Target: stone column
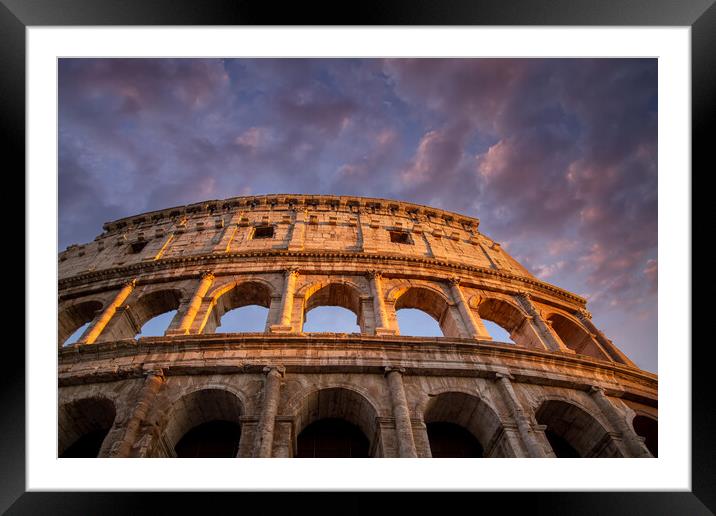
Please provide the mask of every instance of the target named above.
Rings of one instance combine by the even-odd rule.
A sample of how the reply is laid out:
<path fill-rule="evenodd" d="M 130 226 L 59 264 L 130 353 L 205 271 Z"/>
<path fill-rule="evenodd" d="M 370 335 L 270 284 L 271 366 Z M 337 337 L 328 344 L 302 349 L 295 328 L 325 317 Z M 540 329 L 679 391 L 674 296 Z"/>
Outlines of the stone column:
<path fill-rule="evenodd" d="M 281 294 L 276 294 L 271 296 L 270 300 L 269 311 L 267 318 L 265 330 L 266 332 L 270 332 L 272 326 L 276 325 L 280 325 L 282 314 L 281 312 L 282 308 L 282 299 L 283 299 Z"/>
<path fill-rule="evenodd" d="M 274 427 L 274 435 L 271 456 L 277 458 L 288 458 L 293 457 L 294 452 L 293 447 L 293 416 L 276 416 Z"/>
<path fill-rule="evenodd" d="M 382 286 L 382 273 L 375 270 L 368 271 L 368 275 L 370 282 L 370 286 L 373 296 L 373 306 L 376 324 L 375 333 L 377 335 L 391 335 L 396 334 L 394 330 L 390 329 L 390 325 L 388 321 Z"/>
<path fill-rule="evenodd" d="M 530 457 L 546 457 L 545 451 L 540 445 L 530 431 L 531 427 L 528 416 L 524 412 L 520 403 L 514 391 L 509 375 L 502 373 L 496 373 L 496 379 L 500 389 L 503 398 L 509 407 L 523 442 L 527 448 Z"/>
<path fill-rule="evenodd" d="M 367 212 L 365 208 L 361 207 L 357 215 L 358 223 L 360 228 L 361 240 L 361 251 L 365 253 L 373 253 L 377 252 L 375 239 L 373 237 L 375 237 L 371 221 L 373 214 Z"/>
<path fill-rule="evenodd" d="M 111 449 L 109 455 L 111 457 L 129 457 L 133 446 L 138 436 L 140 426 L 147 416 L 153 402 L 159 391 L 165 383 L 164 372 L 160 369 L 145 373 L 145 381 L 139 396 L 139 400 L 126 425 L 122 439 L 114 444 Z"/>
<path fill-rule="evenodd" d="M 179 334 L 189 334 L 191 327 L 203 301 L 204 297 L 213 283 L 215 276 L 211 271 L 203 271 L 201 274 L 201 279 L 196 291 L 191 300 L 179 325 L 177 332 Z"/>
<path fill-rule="evenodd" d="M 432 458 L 432 456 L 429 439 L 427 431 L 427 425 L 422 418 L 413 420 L 413 434 L 416 447 L 417 456 L 421 458 Z"/>
<path fill-rule="evenodd" d="M 429 223 L 427 227 L 423 233 L 424 238 L 430 251 L 431 256 L 436 259 L 446 259 L 444 248 L 444 246 L 442 243 L 440 233 L 434 231 L 431 233 L 430 229 L 431 225 Z"/>
<path fill-rule="evenodd" d="M 255 444 L 254 448 L 256 457 L 271 457 L 276 414 L 277 414 L 281 381 L 285 371 L 284 367 L 276 366 L 267 366 L 262 370 L 266 375 L 263 393 L 263 404 L 255 437 Z"/>
<path fill-rule="evenodd" d="M 236 211 L 224 228 L 222 234 L 221 232 L 216 240 L 216 242 L 212 241 L 214 245 L 211 253 L 225 253 L 229 252 L 231 248 L 231 244 L 237 233 L 239 222 L 244 215 L 244 211 Z"/>
<path fill-rule="evenodd" d="M 632 457 L 652 457 L 651 453 L 649 452 L 644 443 L 628 424 L 622 416 L 612 404 L 604 393 L 604 389 L 598 386 L 591 386 L 590 391 L 591 396 L 599 407 L 600 411 L 607 417 L 614 430 L 621 433 L 622 439 Z"/>
<path fill-rule="evenodd" d="M 580 320 L 591 333 L 595 335 L 595 339 L 603 350 L 615 361 L 631 367 L 638 367 L 610 341 L 593 323 L 591 319 L 591 313 L 585 309 L 580 309 L 575 313 Z"/>
<path fill-rule="evenodd" d="M 299 273 L 296 268 L 292 268 L 285 271 L 285 278 L 284 289 L 282 299 L 280 321 L 278 325 L 271 326 L 271 332 L 288 332 L 292 331 L 292 314 L 296 283 Z"/>
<path fill-rule="evenodd" d="M 166 253 L 169 248 L 169 244 L 171 244 L 174 240 L 174 232 L 169 233 L 161 246 L 153 256 L 149 256 L 144 260 L 158 260 Z"/>
<path fill-rule="evenodd" d="M 385 372 L 388 382 L 396 430 L 398 438 L 399 456 L 404 457 L 413 458 L 417 457 L 417 453 L 412 430 L 412 424 L 407 403 L 402 377 L 406 369 L 400 368 L 386 367 Z"/>
<path fill-rule="evenodd" d="M 92 328 L 77 342 L 80 344 L 93 344 L 105 328 L 112 318 L 117 310 L 132 292 L 136 284 L 136 279 L 133 280 L 126 282 L 114 299 L 104 310 L 97 321 L 93 324 Z"/>
<path fill-rule="evenodd" d="M 460 279 L 456 277 L 452 277 L 450 281 L 452 297 L 458 308 L 461 318 L 470 338 L 485 340 L 493 340 L 482 324 L 478 324 L 460 287 Z"/>
<path fill-rule="evenodd" d="M 303 250 L 307 220 L 307 210 L 303 209 L 295 209 L 295 218 L 290 241 L 288 245 L 288 250 Z"/>
<path fill-rule="evenodd" d="M 481 249 L 484 255 L 487 259 L 489 262 L 491 268 L 494 269 L 498 269 L 498 266 L 488 252 L 484 245 L 478 243 L 479 248 Z"/>
<path fill-rule="evenodd" d="M 511 332 L 510 336 L 515 343 L 530 348 L 544 351 L 549 349 L 532 322 L 534 317 L 525 314 L 524 317 L 516 328 Z"/>
<path fill-rule="evenodd" d="M 534 436 L 538 443 L 544 451 L 545 457 L 550 458 L 556 458 L 553 448 L 546 435 L 547 425 L 536 424 L 532 426 Z"/>
<path fill-rule="evenodd" d="M 164 254 L 169 247 L 174 238 L 174 233 L 172 232 L 165 237 L 163 242 L 158 246 L 153 249 L 147 249 L 147 251 L 151 251 L 148 255 L 143 258 L 142 261 L 153 261 L 161 259 Z M 153 243 L 149 243 L 147 247 L 153 246 Z"/>
<path fill-rule="evenodd" d="M 567 353 L 575 353 L 563 343 L 559 337 L 555 335 L 551 327 L 542 317 L 532 302 L 531 298 L 529 293 L 523 291 L 518 293 L 518 299 L 531 317 L 539 336 L 549 350 Z"/>
<path fill-rule="evenodd" d="M 236 458 L 251 458 L 255 457 L 256 432 L 258 423 L 258 417 L 254 415 L 249 416 L 245 415 L 239 417 L 240 431 L 239 449 Z"/>

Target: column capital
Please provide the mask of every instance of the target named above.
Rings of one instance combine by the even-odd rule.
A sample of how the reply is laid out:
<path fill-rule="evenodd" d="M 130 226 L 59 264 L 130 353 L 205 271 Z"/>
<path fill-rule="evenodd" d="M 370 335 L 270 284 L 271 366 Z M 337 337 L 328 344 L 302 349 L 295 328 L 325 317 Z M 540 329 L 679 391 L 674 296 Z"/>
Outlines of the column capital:
<path fill-rule="evenodd" d="M 387 375 L 392 372 L 397 372 L 402 375 L 405 374 L 406 370 L 405 368 L 399 367 L 390 366 L 386 366 L 384 369 L 384 375 L 388 376 Z"/>
<path fill-rule="evenodd" d="M 147 370 L 143 372 L 143 376 L 148 379 L 152 378 L 156 378 L 162 380 L 162 382 L 165 378 L 165 374 L 163 369 L 161 368 L 156 368 L 158 369 L 153 369 Z"/>
<path fill-rule="evenodd" d="M 495 372 L 495 379 L 497 380 L 506 379 L 509 381 L 513 380 L 515 378 L 509 373 L 499 372 Z"/>
<path fill-rule="evenodd" d="M 522 297 L 527 300 L 531 300 L 531 296 L 529 292 L 525 290 L 519 290 L 517 293 L 518 296 Z"/>
<path fill-rule="evenodd" d="M 449 278 L 449 282 L 451 286 L 459 286 L 461 282 L 461 280 L 460 278 L 456 276 L 453 276 Z"/>
<path fill-rule="evenodd" d="M 292 267 L 285 269 L 284 274 L 288 277 L 298 277 L 299 273 L 299 271 L 298 267 Z"/>
<path fill-rule="evenodd" d="M 137 282 L 136 278 L 134 279 L 133 279 L 123 282 L 122 286 L 125 287 L 135 288 Z"/>
<path fill-rule="evenodd" d="M 262 370 L 262 372 L 268 376 L 269 375 L 273 372 L 277 372 L 275 373 L 279 375 L 279 377 L 283 377 L 285 374 L 285 366 L 267 365 Z"/>
<path fill-rule="evenodd" d="M 367 277 L 371 279 L 381 279 L 383 276 L 382 272 L 378 270 L 374 269 L 371 269 L 366 272 Z"/>
<path fill-rule="evenodd" d="M 208 270 L 202 270 L 200 273 L 200 278 L 203 280 L 213 280 L 215 277 L 213 271 L 206 269 Z"/>
<path fill-rule="evenodd" d="M 603 387 L 595 385 L 591 385 L 589 388 L 589 393 L 595 395 L 605 395 L 605 392 Z"/>

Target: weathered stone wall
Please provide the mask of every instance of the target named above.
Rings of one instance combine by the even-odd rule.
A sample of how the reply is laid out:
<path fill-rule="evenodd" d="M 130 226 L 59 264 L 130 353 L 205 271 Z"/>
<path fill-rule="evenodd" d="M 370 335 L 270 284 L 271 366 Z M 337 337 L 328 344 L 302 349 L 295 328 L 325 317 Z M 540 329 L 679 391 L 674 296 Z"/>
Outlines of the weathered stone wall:
<path fill-rule="evenodd" d="M 583 456 L 651 456 L 630 425 L 636 413 L 657 419 L 657 376 L 641 371 L 592 324 L 582 298 L 534 278 L 492 240 L 478 232 L 478 220 L 427 207 L 379 199 L 287 195 L 228 199 L 154 212 L 105 224 L 105 232 L 92 243 L 71 247 L 60 255 L 59 312 L 60 451 L 84 432 L 110 425 L 100 456 L 173 456 L 176 441 L 194 425 L 217 418 L 234 421 L 242 427 L 239 456 L 293 456 L 297 434 L 315 419 L 338 416 L 358 426 L 370 441 L 372 457 L 430 457 L 426 425 L 435 420 L 460 424 L 478 438 L 487 456 L 554 456 L 545 432 L 549 428 L 569 436 L 569 420 L 584 431 L 570 438 Z M 324 304 L 342 306 L 354 312 L 361 334 L 303 334 L 305 312 Z M 214 334 L 224 312 L 253 303 L 270 309 L 263 334 Z M 436 318 L 444 338 L 401 337 L 395 311 L 417 307 Z M 176 309 L 176 314 L 164 337 L 134 339 L 143 324 L 154 316 Z M 482 322 L 489 319 L 505 327 L 516 344 L 492 342 Z M 91 323 L 76 345 L 63 347 L 64 339 L 87 322 Z"/>
<path fill-rule="evenodd" d="M 60 254 L 59 275 L 61 279 L 88 272 L 164 259 L 211 254 L 220 254 L 264 250 L 304 250 L 384 253 L 446 260 L 531 277 L 527 271 L 504 252 L 500 245 L 478 231 L 479 220 L 428 207 L 390 200 L 323 196 L 264 196 L 227 199 L 153 212 L 105 224 L 103 233 L 90 243 L 71 246 Z M 269 240 L 252 240 L 253 228 L 267 224 L 274 228 L 274 237 Z M 393 243 L 389 231 L 408 232 L 410 243 Z"/>

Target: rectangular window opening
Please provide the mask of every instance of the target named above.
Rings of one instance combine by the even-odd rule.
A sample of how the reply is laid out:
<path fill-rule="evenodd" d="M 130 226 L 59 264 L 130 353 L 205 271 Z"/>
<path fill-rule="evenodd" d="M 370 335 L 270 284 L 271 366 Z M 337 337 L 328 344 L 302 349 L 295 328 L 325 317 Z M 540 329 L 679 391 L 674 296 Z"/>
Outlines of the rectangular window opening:
<path fill-rule="evenodd" d="M 390 231 L 390 238 L 392 243 L 407 244 L 411 244 L 413 243 L 408 232 L 402 231 Z"/>
<path fill-rule="evenodd" d="M 130 246 L 130 253 L 133 254 L 137 254 L 141 252 L 145 247 L 147 245 L 147 241 L 136 241 L 138 242 L 131 243 Z"/>
<path fill-rule="evenodd" d="M 253 239 L 269 238 L 273 238 L 274 234 L 274 230 L 273 226 L 260 226 L 255 228 L 253 236 Z"/>

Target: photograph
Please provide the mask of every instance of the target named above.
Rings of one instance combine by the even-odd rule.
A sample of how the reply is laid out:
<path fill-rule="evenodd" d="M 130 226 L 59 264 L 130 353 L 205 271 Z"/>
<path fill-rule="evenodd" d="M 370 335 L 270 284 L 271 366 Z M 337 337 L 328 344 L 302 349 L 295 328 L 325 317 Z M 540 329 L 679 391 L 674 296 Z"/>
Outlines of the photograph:
<path fill-rule="evenodd" d="M 385 505 L 411 511 L 429 504 L 497 504 L 509 512 L 559 515 L 714 514 L 716 502 L 708 343 L 692 331 L 692 173 L 710 163 L 716 11 L 713 0 L 655 0 L 647 6 L 623 0 L 560 0 L 524 5 L 509 0 L 412 4 L 410 10 L 393 2 L 363 4 L 349 17 L 311 4 L 287 5 L 285 11 L 229 0 L 186 2 L 0 0 L 0 110 L 10 170 L 25 170 L 25 346 L 7 346 L 2 396 L 0 514 L 149 514 L 211 510 L 220 513 L 259 503 L 269 512 L 293 511 L 302 505 L 359 515 Z"/>
<path fill-rule="evenodd" d="M 658 458 L 657 296 L 657 194 L 658 60 L 654 58 L 59 58 L 58 66 L 58 457 L 215 458 Z"/>

